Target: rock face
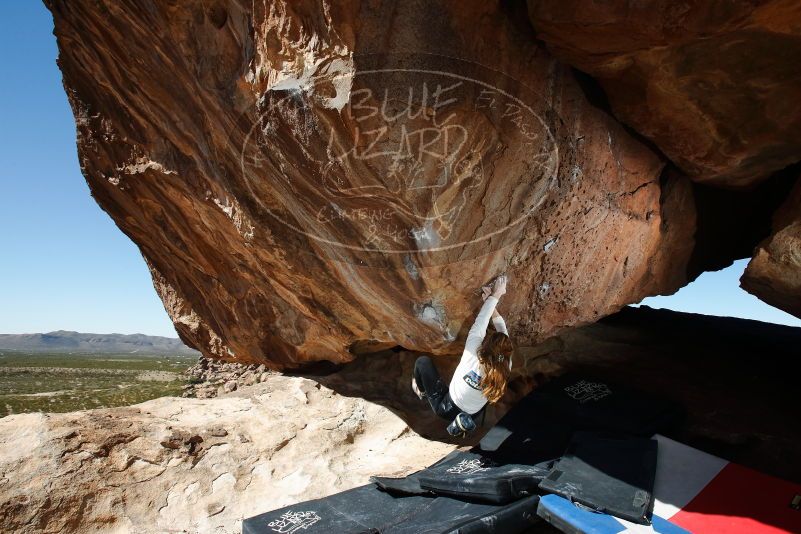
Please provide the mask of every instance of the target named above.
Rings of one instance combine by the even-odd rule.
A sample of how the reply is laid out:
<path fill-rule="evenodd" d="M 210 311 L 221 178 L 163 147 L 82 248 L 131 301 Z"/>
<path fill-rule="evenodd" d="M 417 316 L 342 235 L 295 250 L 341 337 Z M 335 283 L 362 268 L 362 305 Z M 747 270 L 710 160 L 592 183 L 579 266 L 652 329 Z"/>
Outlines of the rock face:
<path fill-rule="evenodd" d="M 655 143 L 679 167 L 695 180 L 731 187 L 747 186 L 767 177 L 772 172 L 801 160 L 801 112 L 797 106 L 801 93 L 801 4 L 790 0 L 772 0 L 753 2 L 734 0 L 676 2 L 671 0 L 617 0 L 598 2 L 591 0 L 528 0 L 530 17 L 539 38 L 556 56 L 594 77 L 603 87 L 616 116 Z"/>
<path fill-rule="evenodd" d="M 801 182 L 799 182 L 785 203 L 777 212 L 774 218 L 772 235 L 759 245 L 741 280 L 741 287 L 769 304 L 801 318 Z"/>
<path fill-rule="evenodd" d="M 356 354 L 396 346 L 439 354 L 460 352 L 460 341 L 481 301 L 475 289 L 500 273 L 509 272 L 513 286 L 501 308 L 519 345 L 531 344 L 566 327 L 591 322 L 645 296 L 672 292 L 687 282 L 686 265 L 692 251 L 695 213 L 689 181 L 677 173 L 663 173 L 664 162 L 605 113 L 590 105 L 571 72 L 534 41 L 523 12 L 511 12 L 501 2 L 275 1 L 103 0 L 90 2 L 45 0 L 53 14 L 65 87 L 76 117 L 80 161 L 94 198 L 141 250 L 152 271 L 154 283 L 183 340 L 212 357 L 286 368 L 317 360 L 348 361 Z"/>
<path fill-rule="evenodd" d="M 272 375 L 267 381 L 220 398 L 200 400 L 165 397 L 129 407 L 56 414 L 25 414 L 0 418 L 0 521 L 5 532 L 93 532 L 114 533 L 199 532 L 240 533 L 242 518 L 304 500 L 317 498 L 366 483 L 371 475 L 402 476 L 432 463 L 454 449 L 453 445 L 428 441 L 411 432 L 404 422 L 387 409 L 360 399 L 343 397 L 307 379 Z"/>

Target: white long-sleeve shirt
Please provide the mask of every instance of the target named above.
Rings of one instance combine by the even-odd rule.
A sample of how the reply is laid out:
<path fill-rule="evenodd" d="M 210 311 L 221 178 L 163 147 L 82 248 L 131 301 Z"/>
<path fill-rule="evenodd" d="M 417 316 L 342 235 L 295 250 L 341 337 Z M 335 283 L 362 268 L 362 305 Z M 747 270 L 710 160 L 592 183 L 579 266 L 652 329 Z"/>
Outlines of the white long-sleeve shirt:
<path fill-rule="evenodd" d="M 492 317 L 493 313 L 498 302 L 498 298 L 489 296 L 484 303 L 468 333 L 463 354 L 450 383 L 449 393 L 454 403 L 464 412 L 475 415 L 486 404 L 487 400 L 482 391 L 481 382 L 484 372 L 482 364 L 478 361 L 478 352 L 485 336 L 488 325 L 491 317 L 496 331 L 508 334 L 505 323 L 501 316 Z M 511 370 L 512 363 L 510 358 L 509 365 Z"/>

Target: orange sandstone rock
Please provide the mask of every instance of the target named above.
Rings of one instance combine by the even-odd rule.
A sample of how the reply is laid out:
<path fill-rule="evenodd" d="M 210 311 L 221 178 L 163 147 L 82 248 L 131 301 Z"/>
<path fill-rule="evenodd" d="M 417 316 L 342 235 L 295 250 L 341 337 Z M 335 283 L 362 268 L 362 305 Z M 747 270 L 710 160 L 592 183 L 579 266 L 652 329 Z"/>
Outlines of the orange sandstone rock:
<path fill-rule="evenodd" d="M 616 116 L 656 144 L 662 152 L 694 180 L 727 187 L 745 187 L 754 184 L 786 166 L 801 161 L 801 111 L 796 104 L 801 97 L 801 3 L 791 0 L 768 0 L 753 2 L 737 0 L 694 1 L 652 0 L 633 2 L 626 0 L 528 0 L 530 18 L 537 35 L 557 57 L 594 77 L 600 83 Z"/>
<path fill-rule="evenodd" d="M 509 272 L 512 287 L 500 306 L 519 345 L 532 344 L 567 327 L 591 322 L 647 295 L 673 292 L 686 282 L 686 262 L 692 250 L 695 212 L 689 181 L 671 173 L 663 174 L 664 162 L 604 112 L 589 104 L 570 70 L 535 42 L 525 19 L 494 2 L 290 1 L 97 0 L 93 2 L 46 0 L 54 18 L 64 84 L 76 117 L 80 162 L 94 198 L 138 246 L 151 269 L 155 285 L 182 339 L 208 356 L 285 368 L 320 360 L 346 362 L 356 354 L 397 346 L 439 354 L 456 353 L 481 301 L 477 289 L 497 274 Z"/>

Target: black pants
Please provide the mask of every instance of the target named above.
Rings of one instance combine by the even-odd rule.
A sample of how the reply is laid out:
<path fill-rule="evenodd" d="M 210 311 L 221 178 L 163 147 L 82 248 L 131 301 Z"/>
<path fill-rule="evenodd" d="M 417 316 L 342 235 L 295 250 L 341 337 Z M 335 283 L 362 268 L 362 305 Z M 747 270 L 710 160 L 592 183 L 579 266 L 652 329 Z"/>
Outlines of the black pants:
<path fill-rule="evenodd" d="M 420 391 L 424 393 L 426 398 L 435 414 L 440 417 L 449 421 L 453 420 L 461 411 L 452 400 L 448 392 L 448 388 L 441 378 L 431 358 L 427 356 L 421 356 L 416 360 L 414 370 L 414 378 Z"/>

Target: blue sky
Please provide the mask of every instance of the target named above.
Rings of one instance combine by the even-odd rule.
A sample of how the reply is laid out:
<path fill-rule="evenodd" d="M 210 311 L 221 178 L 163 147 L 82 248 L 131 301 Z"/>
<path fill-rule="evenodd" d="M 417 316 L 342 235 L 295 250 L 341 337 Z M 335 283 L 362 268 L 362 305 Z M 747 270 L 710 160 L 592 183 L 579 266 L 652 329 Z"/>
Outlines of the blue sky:
<path fill-rule="evenodd" d="M 75 141 L 75 126 L 56 63 L 57 51 L 51 16 L 40 1 L 0 1 L 4 29 L 0 34 L 0 65 L 3 75 L 0 91 L 0 184 L 3 193 L 0 214 L 0 333 L 42 332 L 62 329 L 102 333 L 140 333 L 176 337 L 176 333 L 152 285 L 148 270 L 137 248 L 114 224 L 92 199 L 78 164 Z"/>
<path fill-rule="evenodd" d="M 152 285 L 147 268 L 136 246 L 120 231 L 92 199 L 78 166 L 75 144 L 75 127 L 56 64 L 57 51 L 50 15 L 39 1 L 0 2 L 4 30 L 0 34 L 0 66 L 4 75 L 0 88 L 0 184 L 3 194 L 3 208 L 0 212 L 0 333 L 43 332 L 60 329 L 102 333 L 140 333 L 175 337 L 175 332 Z M 738 280 L 747 262 L 743 260 L 718 273 L 707 273 L 672 297 L 647 298 L 643 304 L 700 313 L 735 316 L 801 326 L 800 320 L 767 305 L 738 288 Z"/>
<path fill-rule="evenodd" d="M 664 308 L 703 314 L 738 317 L 794 326 L 801 326 L 801 320 L 783 311 L 768 305 L 739 287 L 739 280 L 748 262 L 747 258 L 737 261 L 730 267 L 720 271 L 703 273 L 697 280 L 670 296 L 660 296 L 647 298 L 640 303 L 655 308 Z"/>

